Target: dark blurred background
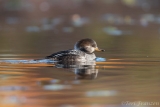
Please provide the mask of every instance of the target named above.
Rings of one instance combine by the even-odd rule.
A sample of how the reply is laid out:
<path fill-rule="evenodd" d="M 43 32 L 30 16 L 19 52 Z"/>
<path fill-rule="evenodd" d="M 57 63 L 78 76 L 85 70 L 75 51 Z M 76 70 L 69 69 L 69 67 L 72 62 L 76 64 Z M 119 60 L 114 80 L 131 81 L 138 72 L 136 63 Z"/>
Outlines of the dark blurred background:
<path fill-rule="evenodd" d="M 160 37 L 160 0 L 1 0 L 0 3 L 0 53 L 4 55 L 19 54 L 41 54 L 39 57 L 50 54 L 50 53 L 61 50 L 73 48 L 74 43 L 78 40 L 84 38 L 92 38 L 96 40 L 100 48 L 104 48 L 107 50 L 107 54 L 145 54 L 154 56 L 158 56 L 160 49 L 159 45 Z"/>

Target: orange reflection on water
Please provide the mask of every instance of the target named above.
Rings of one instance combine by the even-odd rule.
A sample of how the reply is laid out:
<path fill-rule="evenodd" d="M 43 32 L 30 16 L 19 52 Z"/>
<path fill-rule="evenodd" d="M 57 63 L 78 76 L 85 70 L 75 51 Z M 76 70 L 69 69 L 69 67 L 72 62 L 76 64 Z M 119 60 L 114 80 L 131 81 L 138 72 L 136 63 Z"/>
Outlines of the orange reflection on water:
<path fill-rule="evenodd" d="M 61 107 L 73 106 L 80 107 L 90 107 L 94 106 L 101 107 L 111 105 L 117 107 L 121 106 L 121 100 L 132 100 L 151 100 L 151 98 L 155 101 L 159 99 L 158 92 L 159 87 L 158 85 L 159 75 L 158 75 L 159 66 L 157 66 L 160 62 L 146 61 L 136 61 L 121 59 L 123 60 L 109 60 L 106 62 L 97 62 L 95 67 L 98 71 L 96 72 L 97 78 L 93 79 L 84 78 L 80 79 L 75 78 L 76 74 L 74 74 L 73 69 L 66 69 L 56 68 L 54 64 L 46 64 L 42 63 L 36 64 L 13 64 L 1 63 L 0 66 L 0 106 L 3 107 L 45 107 L 43 106 L 50 107 L 50 106 Z M 146 97 L 147 93 L 151 93 L 154 92 L 154 93 L 148 97 Z M 153 72 L 145 72 L 145 70 L 150 70 Z M 145 88 L 150 87 L 152 88 Z"/>

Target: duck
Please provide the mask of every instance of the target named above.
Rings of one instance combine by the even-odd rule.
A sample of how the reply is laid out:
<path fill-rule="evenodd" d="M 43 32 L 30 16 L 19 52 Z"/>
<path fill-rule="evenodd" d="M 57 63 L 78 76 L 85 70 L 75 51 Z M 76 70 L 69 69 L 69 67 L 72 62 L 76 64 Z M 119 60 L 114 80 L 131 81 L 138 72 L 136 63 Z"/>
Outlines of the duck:
<path fill-rule="evenodd" d="M 97 44 L 94 40 L 89 38 L 84 38 L 86 39 L 82 39 L 75 43 L 74 48 L 75 49 L 71 49 L 57 52 L 45 57 L 45 59 L 51 59 L 55 61 L 78 61 L 82 62 L 87 61 L 94 61 L 96 59 L 96 55 L 93 53 L 96 51 L 103 52 L 106 50 L 98 48 Z"/>

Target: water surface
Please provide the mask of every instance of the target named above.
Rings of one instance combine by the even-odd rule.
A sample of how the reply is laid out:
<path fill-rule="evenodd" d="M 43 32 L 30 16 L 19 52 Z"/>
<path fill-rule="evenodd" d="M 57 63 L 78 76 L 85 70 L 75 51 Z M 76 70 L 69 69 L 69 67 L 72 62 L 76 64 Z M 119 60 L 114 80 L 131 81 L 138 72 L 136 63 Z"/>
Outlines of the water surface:
<path fill-rule="evenodd" d="M 33 63 L 29 64 L 19 63 L 1 63 L 0 66 L 0 103 L 1 107 L 32 107 L 30 106 L 39 107 L 104 107 L 108 106 L 121 107 L 130 107 L 132 106 L 123 104 L 123 102 L 129 101 L 130 102 L 140 101 L 143 102 L 159 102 L 159 85 L 160 77 L 159 72 L 160 66 L 159 68 L 160 63 L 159 58 L 151 57 L 143 57 L 140 55 L 135 55 L 129 54 L 125 56 L 125 58 L 123 54 L 116 55 L 112 55 L 108 54 L 108 55 L 116 58 L 109 58 L 104 62 L 98 62 L 92 67 L 72 67 L 68 68 L 68 66 L 63 68 L 54 64 L 42 63 Z M 24 54 L 13 54 L 8 57 L 13 57 L 12 60 L 32 60 L 26 57 L 40 57 L 35 54 L 31 55 L 29 54 L 22 55 Z M 9 58 L 1 58 L 1 61 L 4 61 Z M 102 56 L 107 53 L 97 53 Z M 143 105 L 142 107 L 152 107 Z"/>

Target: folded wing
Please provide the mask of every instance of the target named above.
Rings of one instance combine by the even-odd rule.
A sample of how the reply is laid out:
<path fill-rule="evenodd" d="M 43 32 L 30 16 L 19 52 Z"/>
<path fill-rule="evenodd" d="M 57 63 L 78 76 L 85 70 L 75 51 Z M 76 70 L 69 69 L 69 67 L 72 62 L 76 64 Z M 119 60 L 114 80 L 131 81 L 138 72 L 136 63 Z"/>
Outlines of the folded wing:
<path fill-rule="evenodd" d="M 45 57 L 47 59 L 60 60 L 74 60 L 78 58 L 79 57 L 85 55 L 83 53 L 77 50 L 64 50 L 66 51 L 62 51 L 55 53 L 54 53 L 50 55 Z"/>

